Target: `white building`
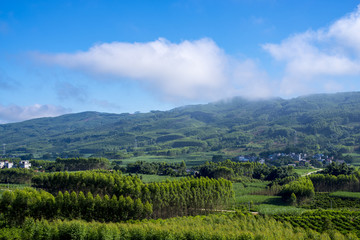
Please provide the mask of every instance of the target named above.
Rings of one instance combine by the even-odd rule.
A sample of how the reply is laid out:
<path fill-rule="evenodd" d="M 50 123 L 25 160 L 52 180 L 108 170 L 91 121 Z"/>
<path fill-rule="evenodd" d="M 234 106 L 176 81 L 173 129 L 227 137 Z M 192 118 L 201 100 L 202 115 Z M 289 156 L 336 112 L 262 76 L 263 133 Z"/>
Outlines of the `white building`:
<path fill-rule="evenodd" d="M 8 161 L 9 160 L 5 160 L 4 163 L 4 168 L 12 168 L 13 167 L 13 163 Z"/>
<path fill-rule="evenodd" d="M 27 160 L 22 160 L 24 161 L 20 161 L 19 166 L 20 168 L 24 168 L 29 169 L 31 167 L 31 163 Z"/>

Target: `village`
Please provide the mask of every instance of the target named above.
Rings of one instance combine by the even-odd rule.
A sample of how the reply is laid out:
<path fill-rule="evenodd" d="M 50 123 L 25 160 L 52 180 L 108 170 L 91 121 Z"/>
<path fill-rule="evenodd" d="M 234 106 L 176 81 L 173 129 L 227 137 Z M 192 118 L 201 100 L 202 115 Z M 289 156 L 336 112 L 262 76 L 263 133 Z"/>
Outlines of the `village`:
<path fill-rule="evenodd" d="M 241 155 L 236 158 L 237 161 L 242 162 L 258 162 L 262 164 L 279 165 L 286 165 L 296 167 L 305 166 L 309 167 L 309 166 L 317 165 L 313 167 L 317 167 L 320 165 L 326 166 L 334 162 L 339 164 L 348 163 L 345 159 L 336 158 L 332 156 L 330 156 L 320 153 L 314 155 L 310 155 L 306 153 L 289 153 L 280 152 L 271 154 L 266 157 L 261 157 L 250 155 Z M 279 164 L 284 163 L 286 164 Z"/>

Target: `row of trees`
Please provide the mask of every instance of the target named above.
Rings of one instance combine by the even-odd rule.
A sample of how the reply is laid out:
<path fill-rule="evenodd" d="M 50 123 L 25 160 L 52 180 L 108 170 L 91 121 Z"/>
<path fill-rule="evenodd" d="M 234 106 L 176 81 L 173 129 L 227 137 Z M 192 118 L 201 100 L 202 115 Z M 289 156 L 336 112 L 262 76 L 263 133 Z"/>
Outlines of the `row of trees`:
<path fill-rule="evenodd" d="M 213 162 L 209 162 L 199 167 L 199 175 L 204 177 L 217 178 L 221 178 L 232 179 L 238 177 L 246 177 L 264 180 L 273 181 L 278 179 L 282 179 L 290 177 L 294 177 L 296 178 L 299 176 L 293 171 L 293 167 L 270 167 L 264 164 L 253 162 L 236 162 L 229 160 L 215 163 Z"/>
<path fill-rule="evenodd" d="M 89 170 L 96 169 L 108 169 L 110 164 L 110 162 L 108 159 L 104 158 L 57 158 L 56 161 L 57 164 L 62 164 L 66 170 L 71 171 Z"/>
<path fill-rule="evenodd" d="M 30 183 L 32 178 L 34 175 L 34 171 L 29 169 L 17 168 L 11 168 L 9 169 L 0 169 L 0 183 L 22 184 L 29 183 Z"/>
<path fill-rule="evenodd" d="M 309 176 L 315 188 L 315 191 L 320 192 L 328 192 L 341 191 L 339 190 L 346 191 L 360 191 L 360 175 L 358 171 L 357 173 L 349 175 L 338 175 L 338 176 L 326 174 L 313 174 Z"/>
<path fill-rule="evenodd" d="M 109 169 L 110 167 L 110 161 L 106 158 L 98 158 L 94 157 L 88 158 L 81 158 L 77 157 L 67 158 L 62 158 L 58 157 L 55 161 L 43 160 L 33 160 L 35 159 L 30 160 L 31 163 L 33 168 L 41 170 L 44 170 L 48 172 L 63 171 L 65 170 L 72 171 L 90 170 L 95 169 Z M 115 164 L 116 166 L 116 161 Z"/>
<path fill-rule="evenodd" d="M 120 171 L 113 171 L 113 172 L 98 170 L 89 170 L 91 171 L 71 172 L 66 172 L 46 173 L 34 176 L 32 180 L 32 186 L 36 188 L 41 188 L 55 195 L 59 191 L 91 192 L 96 195 L 104 196 L 106 194 L 120 196 L 120 195 L 129 196 L 133 198 L 140 198 L 142 189 L 145 185 L 138 177 L 122 175 Z"/>
<path fill-rule="evenodd" d="M 311 174 L 309 177 L 313 184 L 316 192 L 331 192 L 343 190 L 344 191 L 360 191 L 360 171 L 353 169 L 355 168 L 344 163 L 340 164 L 333 162 L 323 170 L 317 174 Z"/>
<path fill-rule="evenodd" d="M 196 178 L 190 177 L 181 179 L 177 181 L 172 181 L 144 184 L 137 176 L 125 176 L 118 172 L 85 171 L 72 173 L 65 172 L 42 174 L 33 178 L 33 186 L 37 188 L 41 188 L 53 193 L 60 191 L 90 192 L 103 196 L 107 195 L 112 196 L 128 196 L 133 199 L 141 199 L 142 202 L 150 202 L 153 206 L 153 218 L 189 215 L 206 212 L 227 207 L 233 198 L 232 182 L 222 179 Z"/>
<path fill-rule="evenodd" d="M 138 161 L 134 163 L 129 163 L 126 168 L 126 171 L 130 173 L 152 174 L 163 175 L 167 175 L 182 176 L 186 174 L 186 165 L 184 161 L 180 163 L 171 163 L 161 162 L 163 163 L 154 162 Z"/>
<path fill-rule="evenodd" d="M 58 193 L 57 197 L 43 190 L 39 191 L 29 188 L 23 190 L 9 191 L 5 191 L 0 201 L 0 210 L 8 224 L 20 224 L 24 221 L 26 217 L 32 217 L 36 219 L 47 219 L 51 220 L 56 218 L 79 219 L 90 221 L 94 220 L 103 222 L 116 221 L 122 221 L 132 219 L 141 219 L 152 216 L 152 205 L 148 202 L 143 203 L 140 199 L 134 199 L 122 196 L 118 197 L 114 195 L 110 198 L 107 194 L 102 199 L 99 195 L 93 196 L 89 191 L 85 196 L 83 192 L 76 193 L 67 191 Z"/>
<path fill-rule="evenodd" d="M 350 175 L 354 173 L 355 172 L 355 168 L 344 163 L 340 164 L 338 164 L 334 162 L 333 162 L 325 168 L 322 172 L 323 174 L 336 175 L 334 176 L 343 175 Z"/>

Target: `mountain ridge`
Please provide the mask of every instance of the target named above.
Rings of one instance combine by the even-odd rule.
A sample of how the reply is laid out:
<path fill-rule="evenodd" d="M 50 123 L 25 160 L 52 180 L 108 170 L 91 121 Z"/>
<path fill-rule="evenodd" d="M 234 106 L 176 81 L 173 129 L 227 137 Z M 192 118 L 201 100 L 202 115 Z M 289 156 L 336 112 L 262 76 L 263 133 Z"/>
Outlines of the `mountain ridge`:
<path fill-rule="evenodd" d="M 312 151 L 337 149 L 343 151 L 355 151 L 359 148 L 360 125 L 360 92 L 350 92 L 346 93 L 308 95 L 290 99 L 275 98 L 266 100 L 247 100 L 238 96 L 230 100 L 203 104 L 184 106 L 165 111 L 155 111 L 131 114 L 127 113 L 116 114 L 90 111 L 63 115 L 58 117 L 51 117 L 28 120 L 23 122 L 4 124 L 0 125 L 0 133 L 9 153 L 16 154 L 26 154 L 30 153 L 40 155 L 48 153 L 76 152 L 80 154 L 93 154 L 109 151 L 134 151 L 135 142 L 137 151 L 150 152 L 165 150 L 190 148 L 194 151 L 214 151 L 222 149 L 237 149 L 258 152 L 262 150 L 282 148 L 288 146 L 294 146 Z"/>

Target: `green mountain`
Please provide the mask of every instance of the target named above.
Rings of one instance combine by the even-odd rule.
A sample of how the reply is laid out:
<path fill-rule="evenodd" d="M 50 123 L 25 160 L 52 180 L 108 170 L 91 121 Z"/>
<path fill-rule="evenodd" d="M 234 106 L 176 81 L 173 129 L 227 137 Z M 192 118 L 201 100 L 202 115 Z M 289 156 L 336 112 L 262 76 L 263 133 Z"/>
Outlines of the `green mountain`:
<path fill-rule="evenodd" d="M 358 151 L 360 143 L 360 92 L 309 95 L 286 100 L 280 98 L 252 101 L 240 98 L 200 105 L 185 106 L 167 111 L 153 111 L 149 113 L 127 114 L 113 114 L 93 112 L 87 112 L 64 115 L 59 117 L 35 119 L 18 123 L 4 124 L 0 125 L 0 135 L 8 153 L 15 154 L 26 154 L 30 153 L 38 155 L 49 153 L 58 153 L 89 154 L 111 152 L 130 152 L 135 151 L 150 154 L 181 154 L 193 151 L 216 151 L 221 150 L 237 152 L 243 151 L 250 152 L 259 152 L 267 150 L 282 149 L 289 146 L 312 152 L 331 150 L 346 152 Z"/>

